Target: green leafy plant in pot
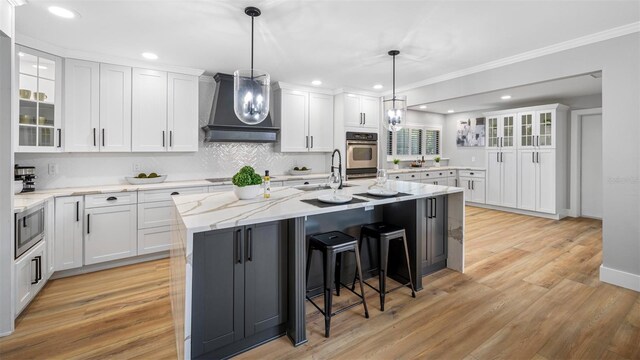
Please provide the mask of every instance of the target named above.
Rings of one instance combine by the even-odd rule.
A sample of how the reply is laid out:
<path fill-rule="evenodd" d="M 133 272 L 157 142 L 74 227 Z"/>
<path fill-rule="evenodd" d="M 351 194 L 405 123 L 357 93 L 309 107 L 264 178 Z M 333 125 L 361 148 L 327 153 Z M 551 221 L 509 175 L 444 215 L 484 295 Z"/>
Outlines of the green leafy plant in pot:
<path fill-rule="evenodd" d="M 434 166 L 436 167 L 440 167 L 440 162 L 441 158 L 438 156 L 437 155 L 434 159 Z"/>
<path fill-rule="evenodd" d="M 234 192 L 237 197 L 242 200 L 252 199 L 258 196 L 260 193 L 262 181 L 262 177 L 256 173 L 254 169 L 250 166 L 243 166 L 232 178 L 232 182 L 234 186 Z"/>
<path fill-rule="evenodd" d="M 391 161 L 393 161 L 393 168 L 395 169 L 399 169 L 399 167 L 400 159 L 395 158 Z"/>

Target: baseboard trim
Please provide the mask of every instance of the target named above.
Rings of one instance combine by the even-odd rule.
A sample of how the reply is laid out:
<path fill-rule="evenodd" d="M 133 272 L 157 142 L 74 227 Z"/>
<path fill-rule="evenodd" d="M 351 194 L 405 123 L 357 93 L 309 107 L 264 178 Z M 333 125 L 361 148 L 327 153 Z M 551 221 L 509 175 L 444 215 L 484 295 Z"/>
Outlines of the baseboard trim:
<path fill-rule="evenodd" d="M 488 209 L 525 215 L 538 217 L 551 219 L 555 220 L 559 220 L 564 217 L 559 214 L 552 214 L 542 213 L 531 211 L 518 209 L 514 208 L 510 208 L 492 205 L 477 203 L 469 202 L 464 205 Z"/>
<path fill-rule="evenodd" d="M 625 288 L 638 292 L 640 292 L 640 275 L 630 273 L 606 267 L 602 264 L 600 267 L 600 281 L 604 282 Z"/>
<path fill-rule="evenodd" d="M 0 333 L 0 338 L 3 337 L 8 336 L 12 334 L 13 334 L 14 331 L 10 331 L 6 332 Z"/>
<path fill-rule="evenodd" d="M 55 272 L 51 275 L 50 280 L 85 274 L 108 269 L 129 265 L 155 260 L 161 259 L 169 257 L 169 250 L 157 253 L 144 255 L 123 259 L 111 261 L 103 263 L 88 265 L 78 268 L 66 270 L 58 271 Z"/>

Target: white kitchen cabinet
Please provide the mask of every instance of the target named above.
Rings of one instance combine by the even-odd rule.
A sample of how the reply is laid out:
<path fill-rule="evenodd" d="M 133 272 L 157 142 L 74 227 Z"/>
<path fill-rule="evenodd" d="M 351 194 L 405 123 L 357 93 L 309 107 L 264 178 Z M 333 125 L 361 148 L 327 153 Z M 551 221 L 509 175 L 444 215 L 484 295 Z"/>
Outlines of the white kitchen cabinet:
<path fill-rule="evenodd" d="M 513 113 L 486 113 L 487 132 L 486 135 L 486 148 L 505 148 L 510 149 L 516 146 L 515 142 L 516 122 L 517 115 Z"/>
<path fill-rule="evenodd" d="M 54 259 L 56 271 L 78 268 L 83 266 L 83 249 L 84 209 L 84 196 L 56 197 L 55 204 L 55 254 Z"/>
<path fill-rule="evenodd" d="M 198 119 L 198 76 L 168 73 L 168 121 L 167 125 L 168 131 L 168 146 L 167 150 L 171 152 L 194 152 L 198 151 L 199 120 Z"/>
<path fill-rule="evenodd" d="M 85 227 L 84 246 L 85 264 L 88 265 L 135 256 L 137 255 L 137 227 L 136 204 L 130 205 L 107 206 L 85 209 Z"/>
<path fill-rule="evenodd" d="M 509 207 L 517 207 L 517 187 L 518 183 L 517 174 L 517 160 L 516 151 L 512 149 L 498 148 L 487 150 L 486 192 L 486 204 Z"/>
<path fill-rule="evenodd" d="M 427 183 L 435 185 L 447 185 L 448 181 L 447 179 L 448 175 L 447 176 L 447 171 L 443 170 L 440 170 L 436 171 L 428 171 L 421 174 L 422 182 Z"/>
<path fill-rule="evenodd" d="M 167 140 L 167 73 L 162 71 L 134 68 L 132 76 L 132 150 L 135 152 L 166 152 Z"/>
<path fill-rule="evenodd" d="M 171 226 L 175 221 L 172 217 L 172 209 L 174 205 L 173 201 L 159 201 L 161 202 L 142 203 L 138 204 L 138 230 L 162 226 Z"/>
<path fill-rule="evenodd" d="M 17 89 L 13 90 L 18 92 L 18 116 L 15 129 L 16 152 L 38 153 L 51 152 L 61 152 L 65 149 L 63 145 L 62 94 L 63 71 L 62 59 L 56 56 L 29 48 L 17 45 L 15 53 Z"/>
<path fill-rule="evenodd" d="M 100 116 L 99 147 L 101 152 L 130 152 L 132 148 L 131 142 L 132 130 L 132 95 L 131 91 L 132 81 L 132 70 L 130 67 L 107 64 L 100 64 Z"/>
<path fill-rule="evenodd" d="M 159 227 L 155 227 L 142 229 L 138 230 L 138 255 L 149 254 L 169 250 L 171 245 L 172 233 L 171 235 L 172 227 L 170 226 L 163 226 Z"/>
<path fill-rule="evenodd" d="M 518 198 L 518 208 L 528 210 L 553 214 L 557 213 L 557 204 L 556 191 L 557 187 L 556 166 L 556 151 L 553 149 L 529 150 L 519 150 L 518 177 L 519 181 Z"/>
<path fill-rule="evenodd" d="M 373 130 L 378 130 L 380 122 L 380 100 L 375 97 L 350 93 L 346 94 L 343 94 L 344 112 L 344 123 L 345 127 L 358 128 L 367 128 Z"/>
<path fill-rule="evenodd" d="M 522 149 L 541 148 L 556 148 L 556 139 L 558 116 L 560 114 L 564 123 L 567 107 L 565 106 L 556 104 L 548 109 L 537 109 L 518 113 L 518 121 L 519 133 L 518 148 Z"/>
<path fill-rule="evenodd" d="M 15 303 L 16 317 L 23 310 L 42 288 L 46 282 L 45 272 L 48 267 L 47 260 L 47 241 L 42 241 L 20 257 L 15 263 Z"/>
<path fill-rule="evenodd" d="M 64 90 L 65 94 L 64 103 L 65 129 L 64 133 L 65 151 L 70 152 L 90 152 L 99 151 L 100 107 L 100 65 L 94 62 L 72 59 L 65 59 L 65 83 Z"/>
<path fill-rule="evenodd" d="M 457 170 L 447 170 L 447 186 L 456 187 L 458 187 L 458 174 Z"/>
<path fill-rule="evenodd" d="M 55 270 L 55 225 L 55 199 L 50 199 L 45 204 L 45 234 L 44 238 L 47 243 L 47 260 L 46 264 L 47 266 L 43 276 L 44 276 L 45 280 L 48 280 Z"/>
<path fill-rule="evenodd" d="M 465 196 L 465 201 L 468 202 L 483 204 L 486 202 L 485 177 L 485 171 L 476 171 L 460 170 L 459 173 L 459 186 L 463 188 Z"/>
<path fill-rule="evenodd" d="M 333 113 L 334 109 L 332 95 L 318 92 L 309 91 L 305 89 L 296 89 L 286 84 L 279 83 L 274 91 L 274 111 L 276 125 L 280 127 L 279 151 L 284 152 L 331 152 L 334 147 L 333 135 L 334 123 Z"/>

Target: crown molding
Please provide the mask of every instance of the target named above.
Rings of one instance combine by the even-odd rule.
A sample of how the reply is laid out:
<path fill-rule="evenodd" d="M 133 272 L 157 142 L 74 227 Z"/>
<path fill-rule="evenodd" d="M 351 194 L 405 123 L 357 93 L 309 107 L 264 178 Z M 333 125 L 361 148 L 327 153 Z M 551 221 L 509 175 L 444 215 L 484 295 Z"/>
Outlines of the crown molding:
<path fill-rule="evenodd" d="M 437 76 L 403 86 L 396 89 L 396 93 L 409 91 L 421 87 L 465 76 L 521 62 L 579 47 L 611 39 L 635 33 L 640 32 L 640 22 L 636 22 L 581 37 L 523 53 L 482 64 L 465 69 Z"/>
<path fill-rule="evenodd" d="M 9 3 L 15 7 L 21 6 L 27 4 L 27 0 L 7 0 Z"/>

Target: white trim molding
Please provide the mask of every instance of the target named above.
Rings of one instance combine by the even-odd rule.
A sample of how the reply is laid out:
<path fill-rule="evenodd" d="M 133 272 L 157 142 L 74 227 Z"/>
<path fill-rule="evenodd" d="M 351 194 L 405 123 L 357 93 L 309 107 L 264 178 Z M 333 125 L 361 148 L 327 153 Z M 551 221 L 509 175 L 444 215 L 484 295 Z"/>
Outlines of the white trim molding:
<path fill-rule="evenodd" d="M 473 74 L 533 59 L 587 45 L 635 33 L 640 32 L 640 21 L 577 38 L 526 52 L 457 71 L 437 76 L 413 83 L 404 86 L 396 89 L 396 92 L 403 92 L 429 85 Z"/>
<path fill-rule="evenodd" d="M 600 267 L 600 281 L 604 282 L 629 289 L 640 293 L 640 275 L 630 273 L 606 267 L 602 264 Z"/>
<path fill-rule="evenodd" d="M 570 196 L 569 207 L 567 215 L 571 217 L 581 217 L 581 162 L 582 156 L 581 152 L 582 132 L 582 117 L 588 115 L 603 114 L 602 108 L 594 108 L 590 109 L 576 110 L 571 112 L 570 157 Z"/>

